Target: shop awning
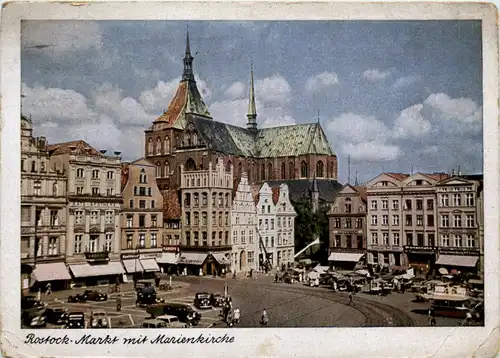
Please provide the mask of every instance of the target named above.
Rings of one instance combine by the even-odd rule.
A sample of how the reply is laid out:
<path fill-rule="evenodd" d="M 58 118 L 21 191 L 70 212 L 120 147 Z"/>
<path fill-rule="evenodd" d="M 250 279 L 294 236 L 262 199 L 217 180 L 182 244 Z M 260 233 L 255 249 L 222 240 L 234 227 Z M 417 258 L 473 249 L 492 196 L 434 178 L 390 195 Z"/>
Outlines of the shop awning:
<path fill-rule="evenodd" d="M 179 264 L 200 265 L 202 265 L 206 258 L 208 254 L 206 253 L 197 253 L 192 252 L 188 253 L 181 253 L 178 263 Z"/>
<path fill-rule="evenodd" d="M 173 252 L 166 252 L 162 253 L 162 256 L 156 259 L 157 263 L 164 264 L 177 264 L 178 259 L 178 255 L 177 255 Z"/>
<path fill-rule="evenodd" d="M 473 256 L 451 255 L 439 255 L 438 260 L 437 259 L 436 264 L 441 265 L 451 266 L 468 267 L 475 267 L 479 258 L 478 256 Z"/>
<path fill-rule="evenodd" d="M 140 259 L 141 263 L 145 271 L 150 272 L 160 271 L 160 269 L 155 259 Z"/>
<path fill-rule="evenodd" d="M 51 263 L 37 264 L 33 272 L 34 278 L 35 276 L 36 281 L 41 282 L 60 280 L 70 280 L 71 277 L 65 263 L 61 262 Z"/>
<path fill-rule="evenodd" d="M 212 255 L 217 262 L 222 265 L 230 265 L 230 261 L 224 254 L 220 253 L 214 253 Z"/>
<path fill-rule="evenodd" d="M 110 262 L 106 264 L 92 265 L 87 263 L 83 264 L 69 266 L 71 271 L 75 277 L 90 277 L 112 275 L 117 275 L 125 273 L 121 262 Z"/>
<path fill-rule="evenodd" d="M 122 261 L 123 265 L 125 268 L 126 273 L 130 273 L 129 274 L 137 272 L 141 272 L 143 271 L 143 267 L 141 264 L 141 260 L 137 259 L 127 259 Z"/>
<path fill-rule="evenodd" d="M 335 253 L 331 253 L 328 259 L 328 261 L 353 262 L 358 262 L 364 255 L 365 254 L 353 253 L 347 253 L 333 252 Z"/>

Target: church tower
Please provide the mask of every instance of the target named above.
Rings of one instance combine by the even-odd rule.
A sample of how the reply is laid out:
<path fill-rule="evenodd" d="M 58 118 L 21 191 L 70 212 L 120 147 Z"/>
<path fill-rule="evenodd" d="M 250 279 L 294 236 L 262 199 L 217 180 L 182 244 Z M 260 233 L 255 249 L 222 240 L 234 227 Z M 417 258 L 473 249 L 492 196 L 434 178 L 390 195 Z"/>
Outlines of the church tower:
<path fill-rule="evenodd" d="M 248 121 L 246 126 L 248 130 L 252 131 L 252 133 L 256 133 L 257 131 L 257 124 L 256 120 L 257 116 L 255 100 L 254 85 L 253 65 L 252 63 L 251 69 L 250 88 L 249 95 L 249 99 L 248 112 L 247 117 Z"/>

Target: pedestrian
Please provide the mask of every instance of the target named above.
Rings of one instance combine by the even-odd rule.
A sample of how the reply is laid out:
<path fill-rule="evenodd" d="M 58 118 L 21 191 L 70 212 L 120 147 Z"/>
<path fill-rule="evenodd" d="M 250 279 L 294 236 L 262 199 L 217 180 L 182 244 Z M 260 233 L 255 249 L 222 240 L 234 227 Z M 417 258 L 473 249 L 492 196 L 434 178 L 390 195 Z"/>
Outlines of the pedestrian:
<path fill-rule="evenodd" d="M 354 307 L 355 305 L 355 304 L 353 300 L 353 294 L 351 291 L 349 294 L 349 300 L 348 305 L 351 305 L 351 303 Z"/>
<path fill-rule="evenodd" d="M 122 300 L 120 296 L 118 296 L 116 300 L 116 308 L 117 312 L 120 312 L 121 310 L 122 304 Z"/>
<path fill-rule="evenodd" d="M 267 326 L 268 324 L 269 319 L 268 318 L 267 311 L 264 309 L 263 309 L 261 318 L 261 322 L 260 322 L 262 326 Z"/>
<path fill-rule="evenodd" d="M 236 324 L 239 323 L 240 317 L 240 311 L 237 307 L 234 311 L 234 320 Z"/>
<path fill-rule="evenodd" d="M 277 284 L 278 280 L 278 273 L 276 273 L 275 277 L 275 281 Z"/>
<path fill-rule="evenodd" d="M 402 282 L 401 287 L 401 291 L 404 295 L 405 291 L 405 284 L 406 283 Z"/>
<path fill-rule="evenodd" d="M 335 293 L 337 290 L 337 282 L 335 281 L 333 281 L 333 289 Z"/>
<path fill-rule="evenodd" d="M 160 286 L 161 278 L 159 275 L 156 275 L 155 279 L 155 283 L 156 287 L 159 287 Z"/>
<path fill-rule="evenodd" d="M 47 297 L 49 295 L 51 295 L 51 283 L 49 283 L 51 282 L 47 283 L 46 288 L 46 293 Z"/>

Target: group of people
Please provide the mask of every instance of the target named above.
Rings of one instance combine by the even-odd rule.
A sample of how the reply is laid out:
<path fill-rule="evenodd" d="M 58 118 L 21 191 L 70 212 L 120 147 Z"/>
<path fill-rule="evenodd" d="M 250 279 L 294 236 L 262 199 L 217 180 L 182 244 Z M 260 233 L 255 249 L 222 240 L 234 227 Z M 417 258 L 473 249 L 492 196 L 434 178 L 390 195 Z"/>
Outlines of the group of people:
<path fill-rule="evenodd" d="M 229 296 L 227 296 L 223 304 L 220 314 L 221 318 L 222 317 L 224 322 L 226 323 L 228 327 L 230 327 L 238 323 L 239 323 L 240 317 L 240 312 L 239 308 L 233 309 L 232 298 Z"/>

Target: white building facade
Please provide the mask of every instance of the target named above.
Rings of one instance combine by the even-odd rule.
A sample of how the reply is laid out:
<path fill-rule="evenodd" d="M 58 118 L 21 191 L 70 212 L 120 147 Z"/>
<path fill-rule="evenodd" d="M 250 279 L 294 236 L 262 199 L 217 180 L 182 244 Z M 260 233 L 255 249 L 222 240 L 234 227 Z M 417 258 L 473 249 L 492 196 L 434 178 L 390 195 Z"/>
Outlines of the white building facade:
<path fill-rule="evenodd" d="M 266 183 L 264 183 L 259 190 L 259 196 L 257 206 L 257 218 L 258 220 L 257 233 L 259 240 L 259 268 L 264 268 L 267 264 L 268 268 L 276 267 L 277 259 L 277 246 L 276 207 L 273 201 L 273 193 L 271 187 Z"/>
<path fill-rule="evenodd" d="M 231 271 L 236 273 L 243 272 L 247 272 L 258 269 L 258 261 L 259 245 L 257 237 L 257 210 L 253 198 L 251 188 L 248 182 L 248 174 L 243 172 L 232 204 L 231 219 L 231 241 L 232 245 L 231 262 Z"/>
<path fill-rule="evenodd" d="M 276 266 L 279 268 L 283 268 L 294 262 L 294 257 L 295 253 L 294 248 L 294 221 L 297 214 L 289 198 L 289 187 L 285 184 L 281 184 L 279 191 L 279 196 L 276 205 L 276 221 L 277 237 L 276 260 Z"/>

